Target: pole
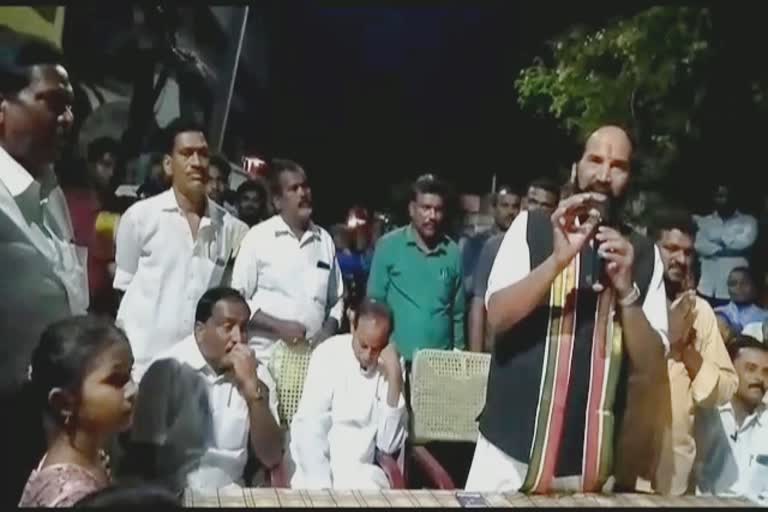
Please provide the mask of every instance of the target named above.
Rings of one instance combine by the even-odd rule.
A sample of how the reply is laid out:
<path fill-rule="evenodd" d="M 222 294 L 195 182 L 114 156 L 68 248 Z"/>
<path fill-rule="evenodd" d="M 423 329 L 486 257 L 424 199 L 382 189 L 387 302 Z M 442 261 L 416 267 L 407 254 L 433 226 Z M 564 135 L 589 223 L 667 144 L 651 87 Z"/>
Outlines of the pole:
<path fill-rule="evenodd" d="M 231 78 L 229 88 L 227 99 L 225 107 L 223 121 L 217 144 L 218 152 L 222 151 L 223 143 L 227 125 L 229 112 L 234 91 L 235 84 L 239 62 L 242 49 L 249 10 L 249 6 L 247 4 L 244 8 L 244 13 L 242 21 L 239 39 Z"/>

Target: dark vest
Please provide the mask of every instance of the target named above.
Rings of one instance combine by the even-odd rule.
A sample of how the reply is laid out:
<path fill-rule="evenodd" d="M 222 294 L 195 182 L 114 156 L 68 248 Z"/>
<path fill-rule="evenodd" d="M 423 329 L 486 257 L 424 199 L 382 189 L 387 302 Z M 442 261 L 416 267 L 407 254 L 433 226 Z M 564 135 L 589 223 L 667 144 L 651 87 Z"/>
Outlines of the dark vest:
<path fill-rule="evenodd" d="M 487 440 L 511 457 L 525 463 L 529 462 L 539 395 L 549 311 L 549 293 L 538 307 L 509 331 L 497 334 L 491 360 L 485 407 L 479 416 L 479 430 Z M 587 244 L 582 251 L 578 285 L 580 294 L 576 312 L 576 331 L 572 360 L 572 369 L 565 412 L 563 433 L 554 476 L 581 475 L 590 368 L 594 316 L 598 296 L 586 282 L 587 269 L 591 267 L 594 256 L 592 249 Z M 538 267 L 553 251 L 552 227 L 549 215 L 532 210 L 528 213 L 527 236 L 531 269 Z M 633 274 L 644 301 L 652 277 L 654 264 L 654 245 L 650 240 L 623 227 L 622 232 L 633 244 L 635 256 Z M 625 353 L 618 384 L 614 411 L 618 433 L 626 401 L 627 377 L 627 362 Z"/>

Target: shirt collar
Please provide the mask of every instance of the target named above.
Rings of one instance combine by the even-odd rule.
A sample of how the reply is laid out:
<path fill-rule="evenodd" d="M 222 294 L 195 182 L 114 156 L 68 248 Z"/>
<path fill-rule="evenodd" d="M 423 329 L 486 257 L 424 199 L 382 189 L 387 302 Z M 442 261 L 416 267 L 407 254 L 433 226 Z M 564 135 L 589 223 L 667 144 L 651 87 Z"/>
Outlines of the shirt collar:
<path fill-rule="evenodd" d="M 209 218 L 211 223 L 215 225 L 221 225 L 226 211 L 208 198 L 206 196 L 206 209 L 204 217 Z M 161 205 L 161 209 L 165 211 L 181 211 L 181 209 L 176 198 L 173 188 L 172 187 L 157 196 Z"/>
<path fill-rule="evenodd" d="M 197 341 L 194 334 L 191 334 L 182 341 L 176 348 L 174 356 L 177 360 L 190 366 L 196 371 L 202 371 L 207 368 L 212 372 L 213 371 L 210 367 L 200 351 Z"/>
<path fill-rule="evenodd" d="M 742 426 L 745 426 L 752 421 L 755 421 L 758 425 L 762 426 L 766 420 L 765 416 L 767 407 L 764 402 L 757 406 L 754 412 L 749 416 L 745 420 L 745 424 Z M 725 412 L 729 412 L 732 414 L 734 414 L 733 406 L 731 401 L 717 407 L 720 413 Z M 750 418 L 754 418 L 754 420 L 750 420 Z"/>
<path fill-rule="evenodd" d="M 280 236 L 288 235 L 295 238 L 295 235 L 291 229 L 282 217 L 281 215 L 277 214 L 273 217 L 275 225 L 275 236 L 276 238 Z M 310 237 L 320 240 L 320 231 L 319 227 L 315 225 L 311 219 L 307 230 L 302 237 L 301 243 L 309 240 Z"/>
<path fill-rule="evenodd" d="M 405 234 L 406 244 L 415 246 L 427 255 L 437 254 L 445 251 L 445 247 L 447 244 L 448 240 L 445 234 L 441 234 L 437 244 L 431 249 L 424 249 L 417 243 L 415 229 L 411 223 L 406 227 Z"/>
<path fill-rule="evenodd" d="M 39 181 L 35 180 L 30 173 L 3 148 L 0 146 L 0 168 L 3 170 L 0 173 L 0 179 L 15 199 L 26 193 L 34 193 L 37 199 L 41 200 L 47 197 L 50 192 L 58 185 L 57 180 L 54 172 L 52 166 L 48 166 L 48 168 Z"/>

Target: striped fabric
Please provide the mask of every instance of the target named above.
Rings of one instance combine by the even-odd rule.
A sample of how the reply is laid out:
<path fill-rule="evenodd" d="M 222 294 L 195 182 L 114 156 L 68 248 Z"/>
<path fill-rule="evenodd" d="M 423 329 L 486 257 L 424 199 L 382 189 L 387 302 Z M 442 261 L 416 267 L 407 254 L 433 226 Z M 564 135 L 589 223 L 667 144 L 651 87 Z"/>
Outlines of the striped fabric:
<path fill-rule="evenodd" d="M 520 491 L 531 493 L 548 493 L 555 477 L 560 444 L 562 439 L 565 413 L 572 370 L 572 360 L 577 322 L 576 314 L 579 297 L 578 285 L 581 257 L 579 254 L 556 278 L 551 285 L 548 329 L 531 453 L 526 478 Z M 582 473 L 582 489 L 593 492 L 600 489 L 610 474 L 612 458 L 612 445 L 614 420 L 612 411 L 621 363 L 621 329 L 614 315 L 614 299 L 611 289 L 606 289 L 599 297 L 595 315 L 595 328 L 593 333 L 588 402 L 587 408 Z"/>

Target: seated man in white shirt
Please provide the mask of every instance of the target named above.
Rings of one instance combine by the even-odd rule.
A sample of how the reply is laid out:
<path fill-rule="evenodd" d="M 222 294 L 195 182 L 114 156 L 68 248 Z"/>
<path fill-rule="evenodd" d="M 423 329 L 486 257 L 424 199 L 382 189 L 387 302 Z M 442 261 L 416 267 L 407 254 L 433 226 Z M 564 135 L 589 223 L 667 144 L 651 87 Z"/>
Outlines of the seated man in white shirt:
<path fill-rule="evenodd" d="M 203 130 L 195 122 L 179 118 L 165 128 L 167 136 L 163 168 L 173 185 L 170 189 L 132 205 L 121 218 L 116 237 L 116 269 L 113 287 L 124 294 L 117 313 L 117 322 L 127 333 L 136 362 L 133 377 L 138 383 L 152 360 L 165 350 L 192 332 L 195 304 L 208 288 L 222 285 L 227 264 L 234 255 L 249 228 L 206 196 L 206 186 L 209 176 L 209 149 Z"/>
<path fill-rule="evenodd" d="M 375 450 L 392 455 L 403 447 L 407 429 L 405 401 L 402 394 L 403 382 L 402 364 L 393 344 L 388 343 L 392 328 L 391 312 L 385 304 L 364 298 L 353 321 L 353 333 L 333 336 L 317 348 L 312 355 L 301 400 L 291 425 L 291 455 L 296 467 L 290 486 L 295 489 L 377 489 L 390 487 L 383 470 L 374 464 Z"/>
<path fill-rule="evenodd" d="M 257 361 L 247 344 L 246 329 L 250 311 L 244 299 L 235 289 L 221 287 L 208 290 L 198 302 L 194 333 L 174 346 L 151 365 L 140 385 L 128 454 L 127 473 L 137 472 L 146 478 L 156 479 L 176 489 L 190 488 L 207 489 L 243 484 L 243 476 L 250 448 L 262 467 L 273 468 L 280 462 L 282 455 L 281 433 L 277 421 L 277 405 L 273 382 L 266 368 Z"/>
<path fill-rule="evenodd" d="M 725 496 L 740 496 L 755 497 L 768 490 L 768 484 L 766 460 L 768 456 L 768 415 L 764 398 L 768 384 L 768 346 L 748 336 L 740 335 L 728 347 L 735 368 L 739 378 L 739 386 L 731 401 L 717 408 L 702 410 L 696 419 L 697 460 L 695 466 L 697 493 Z"/>

